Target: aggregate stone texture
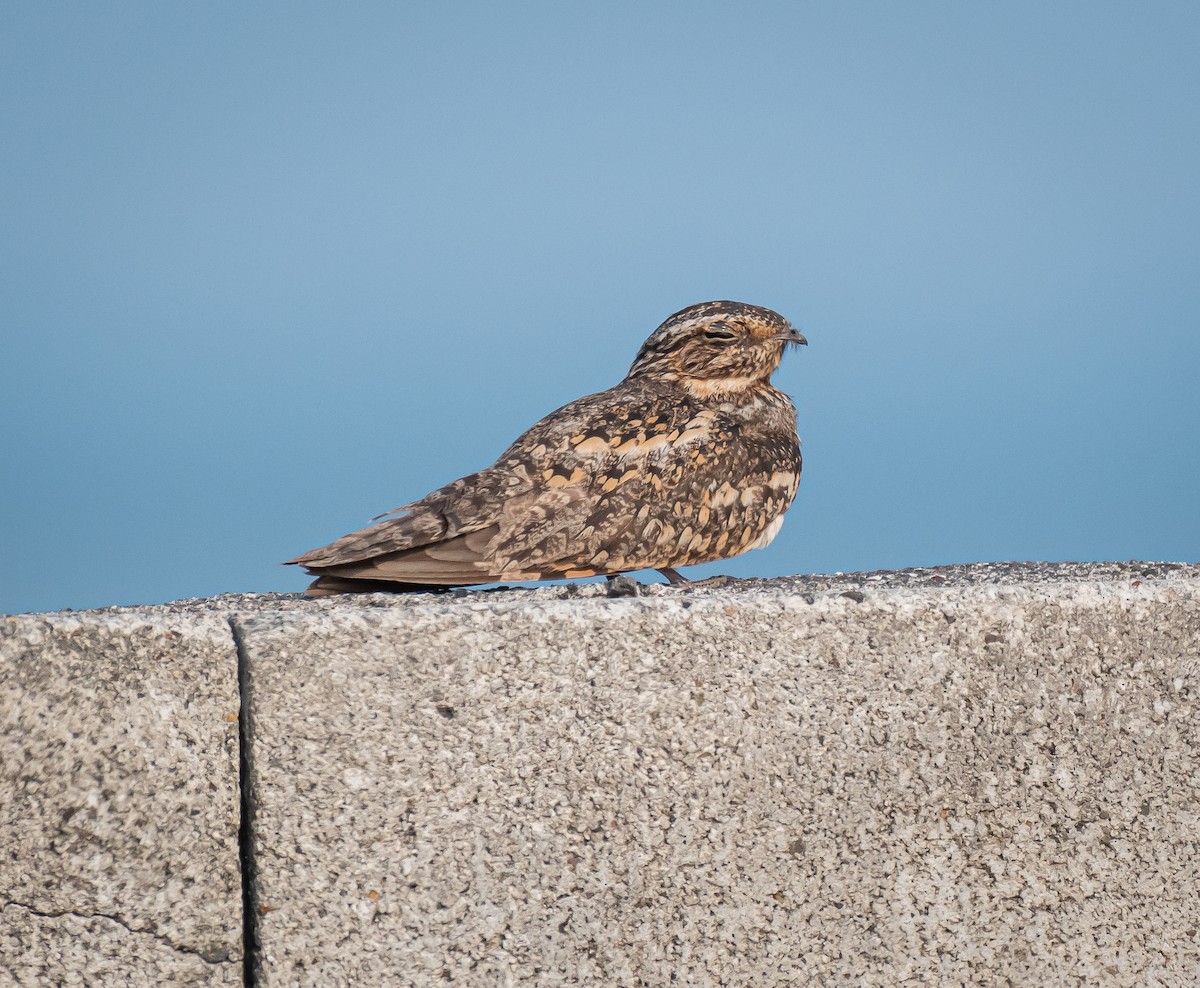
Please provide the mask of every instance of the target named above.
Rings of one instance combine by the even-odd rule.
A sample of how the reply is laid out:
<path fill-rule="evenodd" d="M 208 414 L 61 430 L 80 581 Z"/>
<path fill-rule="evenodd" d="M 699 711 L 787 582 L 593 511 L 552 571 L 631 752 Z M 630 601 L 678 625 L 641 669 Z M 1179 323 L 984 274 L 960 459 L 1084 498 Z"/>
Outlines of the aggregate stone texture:
<path fill-rule="evenodd" d="M 979 583 L 967 569 L 913 579 L 836 578 L 609 598 L 602 588 L 387 598 L 263 601 L 234 618 L 247 658 L 257 984 L 272 985 L 1196 985 L 1200 963 L 1200 587 L 1195 568 L 1110 564 L 1098 580 L 1079 570 Z"/>
<path fill-rule="evenodd" d="M 210 614 L 173 615 L 150 608 L 145 614 L 101 612 L 0 617 L 0 985 L 240 985 L 242 981 L 242 912 L 238 836 L 239 822 L 238 663 L 229 620 Z"/>

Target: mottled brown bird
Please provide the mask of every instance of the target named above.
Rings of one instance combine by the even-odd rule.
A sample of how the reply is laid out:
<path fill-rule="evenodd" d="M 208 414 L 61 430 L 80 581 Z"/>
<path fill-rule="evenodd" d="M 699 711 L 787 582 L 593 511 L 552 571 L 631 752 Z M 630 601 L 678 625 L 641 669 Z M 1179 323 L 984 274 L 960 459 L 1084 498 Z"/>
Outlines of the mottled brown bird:
<path fill-rule="evenodd" d="M 674 568 L 724 559 L 771 542 L 799 488 L 801 460 L 794 405 L 769 382 L 788 344 L 806 344 L 805 338 L 782 317 L 769 309 L 732 301 L 712 301 L 685 308 L 666 319 L 644 343 L 625 379 L 609 390 L 578 399 L 549 414 L 516 440 L 494 464 L 379 517 L 387 519 L 290 560 L 319 577 L 307 590 L 308 595 L 612 575 L 640 569 L 657 569 L 673 583 L 686 582 Z"/>

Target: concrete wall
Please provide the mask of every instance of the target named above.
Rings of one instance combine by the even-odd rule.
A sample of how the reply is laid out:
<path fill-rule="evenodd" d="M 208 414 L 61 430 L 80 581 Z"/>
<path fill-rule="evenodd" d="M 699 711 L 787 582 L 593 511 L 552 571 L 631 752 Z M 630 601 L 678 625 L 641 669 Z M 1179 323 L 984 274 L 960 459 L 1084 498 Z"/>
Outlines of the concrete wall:
<path fill-rule="evenodd" d="M 1200 567 L 1154 564 L 980 567 L 753 582 L 610 598 L 602 586 L 305 601 L 291 596 L 232 597 L 147 608 L 5 618 L 0 629 L 0 984 L 462 984 L 466 985 L 1195 984 L 1200 955 Z"/>
<path fill-rule="evenodd" d="M 0 985 L 115 984 L 240 984 L 242 980 L 241 873 L 238 856 L 239 809 L 237 660 L 227 619 L 204 613 L 171 614 L 164 608 L 144 612 L 30 615 L 0 619 Z"/>

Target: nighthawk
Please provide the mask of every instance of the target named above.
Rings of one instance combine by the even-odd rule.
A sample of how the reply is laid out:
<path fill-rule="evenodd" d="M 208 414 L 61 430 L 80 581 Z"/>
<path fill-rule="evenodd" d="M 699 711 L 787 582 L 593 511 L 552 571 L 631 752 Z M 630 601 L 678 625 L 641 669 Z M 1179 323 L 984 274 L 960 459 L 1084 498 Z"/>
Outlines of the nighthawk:
<path fill-rule="evenodd" d="M 802 462 L 792 401 L 769 383 L 788 345 L 808 342 L 782 316 L 768 309 L 734 301 L 712 301 L 691 306 L 670 316 L 646 339 L 625 379 L 611 389 L 578 399 L 551 413 L 518 438 L 492 465 L 381 516 L 379 522 L 291 560 L 318 577 L 306 591 L 310 595 L 577 578 L 655 568 L 673 583 L 686 583 L 675 567 L 724 559 L 770 543 L 799 487 Z"/>

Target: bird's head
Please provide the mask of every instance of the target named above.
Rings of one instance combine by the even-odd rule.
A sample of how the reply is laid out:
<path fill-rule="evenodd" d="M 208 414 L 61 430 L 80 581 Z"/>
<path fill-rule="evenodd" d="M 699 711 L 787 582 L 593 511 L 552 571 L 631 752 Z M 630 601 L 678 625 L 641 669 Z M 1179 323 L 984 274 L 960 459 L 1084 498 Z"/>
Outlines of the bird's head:
<path fill-rule="evenodd" d="M 629 372 L 629 377 L 649 377 L 677 381 L 698 397 L 737 393 L 761 387 L 768 382 L 789 344 L 804 345 L 807 340 L 778 313 L 762 307 L 733 301 L 710 301 L 688 307 L 668 317 L 643 344 Z"/>

